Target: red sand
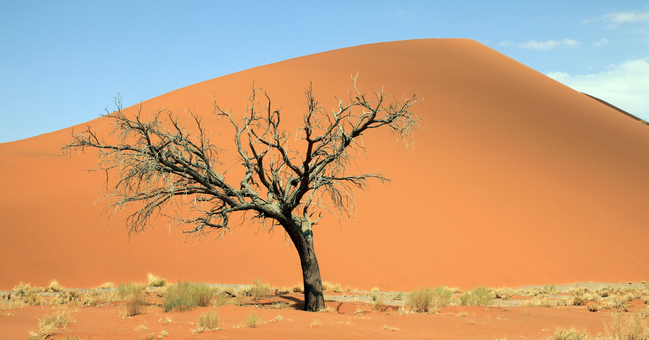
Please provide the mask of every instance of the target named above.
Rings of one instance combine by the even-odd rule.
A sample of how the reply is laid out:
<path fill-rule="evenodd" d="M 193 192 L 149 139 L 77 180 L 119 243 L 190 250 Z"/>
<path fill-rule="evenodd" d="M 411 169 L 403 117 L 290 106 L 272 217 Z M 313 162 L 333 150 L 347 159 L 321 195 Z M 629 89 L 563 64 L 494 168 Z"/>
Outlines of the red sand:
<path fill-rule="evenodd" d="M 646 280 L 649 276 L 647 243 L 646 200 L 649 195 L 649 129 L 612 109 L 474 41 L 429 39 L 366 45 L 312 55 L 263 66 L 192 85 L 143 102 L 145 113 L 153 108 L 192 109 L 207 116 L 211 111 L 211 94 L 223 106 L 240 112 L 254 82 L 267 90 L 275 106 L 282 106 L 285 119 L 300 120 L 303 91 L 311 78 L 317 97 L 329 108 L 335 95 L 344 96 L 352 84 L 349 76 L 358 72 L 360 89 L 381 89 L 398 96 L 420 91 L 425 101 L 413 108 L 424 119 L 412 153 L 400 151 L 389 134 L 368 134 L 369 163 L 360 162 L 361 169 L 386 171 L 394 181 L 386 187 L 376 183 L 367 192 L 358 194 L 357 219 L 339 222 L 333 217 L 324 217 L 314 231 L 323 279 L 367 289 L 377 285 L 383 290 L 410 290 L 422 285 L 444 285 L 464 287 L 537 284 L 588 281 L 610 282 Z M 0 235 L 0 290 L 10 289 L 21 280 L 44 287 L 52 278 L 69 287 L 94 287 L 106 281 L 143 281 L 149 271 L 173 281 L 181 279 L 218 283 L 247 283 L 257 276 L 278 286 L 301 282 L 298 256 L 279 229 L 272 236 L 249 227 L 237 229 L 220 241 L 188 241 L 178 232 L 167 238 L 162 220 L 145 234 L 128 238 L 122 215 L 100 219 L 103 203 L 98 200 L 105 174 L 84 172 L 97 162 L 92 154 L 57 157 L 62 143 L 70 141 L 70 128 L 24 140 L 0 144 Z M 99 132 L 108 132 L 103 122 Z"/>
<path fill-rule="evenodd" d="M 371 306 L 362 306 L 364 312 L 356 314 L 357 306 L 353 306 L 353 312 L 333 312 L 313 313 L 287 309 L 276 310 L 227 305 L 220 307 L 206 307 L 183 313 L 163 313 L 159 307 L 150 309 L 146 314 L 123 319 L 120 307 L 82 307 L 71 313 L 76 320 L 57 338 L 61 338 L 68 334 L 83 339 L 143 339 L 151 333 L 156 339 L 164 329 L 168 334 L 164 339 L 343 339 L 531 339 L 549 338 L 558 329 L 574 328 L 587 331 L 590 335 L 605 334 L 604 325 L 612 320 L 609 312 L 590 313 L 584 308 L 517 307 L 507 311 L 502 308 L 489 308 L 473 306 L 455 306 L 442 309 L 440 314 L 418 314 L 396 315 L 395 310 L 390 313 L 371 311 Z M 12 316 L 0 317 L 0 327 L 3 331 L 3 339 L 25 339 L 31 331 L 38 330 L 38 319 L 54 312 L 53 306 L 31 306 L 11 310 Z M 193 336 L 191 330 L 196 328 L 199 315 L 207 311 L 219 312 L 221 330 L 204 332 Z M 246 317 L 253 312 L 258 313 L 266 323 L 253 328 L 236 328 L 243 325 Z M 279 315 L 285 320 L 270 322 Z M 143 324 L 147 329 L 136 329 Z M 171 318 L 171 322 L 165 323 L 166 318 Z M 466 312 L 466 316 L 457 315 Z"/>

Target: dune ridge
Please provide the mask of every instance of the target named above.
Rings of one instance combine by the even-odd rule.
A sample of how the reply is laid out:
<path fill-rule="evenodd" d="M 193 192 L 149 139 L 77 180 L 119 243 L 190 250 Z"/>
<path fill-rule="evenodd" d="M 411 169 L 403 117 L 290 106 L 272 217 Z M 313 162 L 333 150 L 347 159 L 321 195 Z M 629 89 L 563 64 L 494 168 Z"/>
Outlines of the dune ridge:
<path fill-rule="evenodd" d="M 352 85 L 350 76 L 358 73 L 361 90 L 382 89 L 399 97 L 419 91 L 424 102 L 413 108 L 423 119 L 411 154 L 399 149 L 392 136 L 380 133 L 363 137 L 369 149 L 369 162 L 358 163 L 361 169 L 386 171 L 394 181 L 389 185 L 374 184 L 367 192 L 357 194 L 357 217 L 353 220 L 324 217 L 314 232 L 323 280 L 364 288 L 378 286 L 383 290 L 409 290 L 424 285 L 445 285 L 469 288 L 479 285 L 494 286 L 592 281 L 609 282 L 646 280 L 649 272 L 646 242 L 649 237 L 644 199 L 649 196 L 649 130 L 605 105 L 563 85 L 475 41 L 463 39 L 424 39 L 357 46 L 296 58 L 223 76 L 173 91 L 142 103 L 144 113 L 154 108 L 191 109 L 207 116 L 211 111 L 212 96 L 223 106 L 240 112 L 254 82 L 268 91 L 274 106 L 281 106 L 288 126 L 300 121 L 304 88 L 312 81 L 316 96 L 329 108 L 334 104 L 333 94 L 344 97 Z M 106 281 L 142 281 L 149 270 L 172 281 L 179 279 L 219 283 L 246 283 L 258 276 L 278 286 L 295 284 L 301 280 L 298 256 L 279 229 L 270 234 L 248 227 L 236 229 L 222 240 L 197 242 L 176 232 L 169 237 L 163 220 L 142 235 L 128 237 L 121 215 L 101 219 L 102 201 L 98 201 L 105 174 L 85 171 L 97 162 L 91 153 L 58 157 L 62 143 L 70 140 L 70 128 L 20 141 L 0 144 L 0 220 L 1 236 L 0 289 L 9 289 L 20 281 L 45 286 L 52 278 L 69 287 L 94 287 Z M 96 126 L 107 134 L 106 122 L 99 119 L 74 127 Z M 220 132 L 218 123 L 211 123 Z"/>

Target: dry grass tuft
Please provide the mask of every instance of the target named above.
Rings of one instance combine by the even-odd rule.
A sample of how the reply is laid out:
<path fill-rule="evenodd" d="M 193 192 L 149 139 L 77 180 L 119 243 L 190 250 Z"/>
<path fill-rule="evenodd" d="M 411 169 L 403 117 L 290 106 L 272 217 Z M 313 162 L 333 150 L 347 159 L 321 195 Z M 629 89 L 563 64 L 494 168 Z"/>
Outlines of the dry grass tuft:
<path fill-rule="evenodd" d="M 187 282 L 181 283 L 179 282 L 168 287 L 164 298 L 163 309 L 165 313 L 173 310 L 182 312 L 184 311 L 191 310 L 197 306 L 204 307 L 210 306 L 209 305 L 214 292 L 211 288 L 204 284 Z"/>
<path fill-rule="evenodd" d="M 39 292 L 39 289 L 35 288 L 32 288 L 27 291 L 23 297 L 23 302 L 28 305 L 41 305 L 45 303 Z"/>
<path fill-rule="evenodd" d="M 48 287 L 45 288 L 45 292 L 60 292 L 65 290 L 65 288 L 59 284 L 57 280 L 53 280 L 49 283 Z"/>
<path fill-rule="evenodd" d="M 31 331 L 29 340 L 41 339 L 45 339 L 63 331 L 67 329 L 68 324 L 72 323 L 74 321 L 69 311 L 65 310 L 58 310 L 40 320 L 38 331 L 35 332 Z"/>
<path fill-rule="evenodd" d="M 296 284 L 291 288 L 292 292 L 299 293 L 304 293 L 304 288 L 303 284 Z"/>
<path fill-rule="evenodd" d="M 627 317 L 620 314 L 614 314 L 611 319 L 611 325 L 605 327 L 610 338 L 624 340 L 645 340 L 649 339 L 649 325 L 647 319 L 642 317 L 640 313 L 636 313 Z"/>
<path fill-rule="evenodd" d="M 260 324 L 262 320 L 261 315 L 255 312 L 251 312 L 246 318 L 244 322 L 244 326 L 246 327 L 253 328 Z"/>
<path fill-rule="evenodd" d="M 141 285 L 137 284 L 128 284 L 120 283 L 118 286 L 118 296 L 123 299 L 124 302 L 123 307 L 125 308 L 125 312 L 124 317 L 131 317 L 136 315 L 145 313 L 146 301 L 146 296 Z"/>
<path fill-rule="evenodd" d="M 536 297 L 536 298 L 524 301 L 521 305 L 523 306 L 536 307 L 548 307 L 548 308 L 553 306 L 551 302 L 547 299 L 543 298 Z"/>
<path fill-rule="evenodd" d="M 629 307 L 627 301 L 626 301 L 622 298 L 616 295 L 612 295 L 614 296 L 610 296 L 604 300 L 604 302 L 602 306 L 603 309 L 614 309 L 622 311 L 628 311 Z"/>
<path fill-rule="evenodd" d="M 541 293 L 547 295 L 552 295 L 557 293 L 558 291 L 558 289 L 555 284 L 552 284 L 548 283 L 541 289 Z"/>
<path fill-rule="evenodd" d="M 256 278 L 252 280 L 252 284 L 248 291 L 251 296 L 255 300 L 273 295 L 274 291 L 273 287 L 267 282 L 263 282 L 260 278 Z"/>
<path fill-rule="evenodd" d="M 554 336 L 553 340 L 586 340 L 588 339 L 588 335 L 586 331 L 587 330 L 578 330 L 574 328 L 570 328 L 572 329 L 556 330 Z"/>
<path fill-rule="evenodd" d="M 472 291 L 468 291 L 461 295 L 460 300 L 460 305 L 472 305 L 485 306 L 489 306 L 493 304 L 493 297 L 491 293 L 484 287 L 477 287 Z"/>
<path fill-rule="evenodd" d="M 514 290 L 512 288 L 508 287 L 503 287 L 499 288 L 490 288 L 489 291 L 491 292 L 495 299 L 509 300 L 514 294 Z"/>
<path fill-rule="evenodd" d="M 208 311 L 199 315 L 198 322 L 198 327 L 196 331 L 198 333 L 209 330 L 210 331 L 217 330 L 219 323 L 219 317 L 218 312 L 212 311 Z"/>
<path fill-rule="evenodd" d="M 167 281 L 166 279 L 162 278 L 151 273 L 147 273 L 148 286 L 151 287 L 163 287 L 166 285 Z"/>
<path fill-rule="evenodd" d="M 437 286 L 434 290 L 429 287 L 422 287 L 410 293 L 405 303 L 414 311 L 421 312 L 426 312 L 444 307 L 450 304 L 452 297 L 452 292 L 445 287 Z"/>
<path fill-rule="evenodd" d="M 97 289 L 111 289 L 115 288 L 115 284 L 112 282 L 104 282 L 104 283 L 97 287 Z"/>
<path fill-rule="evenodd" d="M 373 308 L 375 310 L 381 310 L 385 305 L 383 297 L 384 296 L 380 294 L 374 301 Z"/>

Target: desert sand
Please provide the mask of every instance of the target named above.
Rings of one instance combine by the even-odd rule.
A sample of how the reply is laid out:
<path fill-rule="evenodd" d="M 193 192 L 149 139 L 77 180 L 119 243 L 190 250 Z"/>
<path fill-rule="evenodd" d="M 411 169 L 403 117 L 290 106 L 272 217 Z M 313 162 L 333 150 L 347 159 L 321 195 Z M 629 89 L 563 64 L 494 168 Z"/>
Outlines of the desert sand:
<path fill-rule="evenodd" d="M 163 107 L 178 111 L 188 108 L 210 120 L 212 96 L 221 106 L 241 113 L 253 83 L 263 87 L 282 112 L 289 127 L 301 119 L 304 88 L 312 81 L 315 93 L 327 108 L 335 103 L 333 95 L 344 97 L 352 85 L 350 76 L 358 73 L 360 90 L 381 89 L 398 96 L 419 92 L 424 101 L 413 109 L 424 120 L 415 135 L 416 145 L 410 153 L 400 149 L 390 134 L 367 134 L 368 160 L 359 162 L 359 169 L 385 171 L 393 181 L 390 185 L 373 184 L 369 190 L 357 195 L 357 218 L 351 219 L 325 216 L 313 231 L 323 279 L 366 289 L 377 286 L 383 291 L 408 291 L 423 285 L 448 285 L 466 289 L 478 286 L 508 286 L 585 281 L 612 282 L 646 280 L 649 275 L 647 244 L 646 199 L 649 195 L 649 132 L 648 127 L 475 41 L 460 39 L 428 39 L 365 45 L 311 55 L 262 66 L 188 86 L 143 102 L 143 113 Z M 53 278 L 68 287 L 94 287 L 106 281 L 141 281 L 147 272 L 154 272 L 174 282 L 178 279 L 214 283 L 248 283 L 257 276 L 278 286 L 291 285 L 302 281 L 298 256 L 281 231 L 260 232 L 253 226 L 238 228 L 221 240 L 197 240 L 166 230 L 162 219 L 144 234 L 128 236 L 123 221 L 125 214 L 102 218 L 103 203 L 100 199 L 105 173 L 86 172 L 97 163 L 92 153 L 59 157 L 61 146 L 70 140 L 71 131 L 95 125 L 100 133 L 108 133 L 106 122 L 97 119 L 78 126 L 14 142 L 0 144 L 0 234 L 0 290 L 9 290 L 20 281 L 43 287 Z M 224 127 L 210 121 L 211 129 L 220 134 Z"/>

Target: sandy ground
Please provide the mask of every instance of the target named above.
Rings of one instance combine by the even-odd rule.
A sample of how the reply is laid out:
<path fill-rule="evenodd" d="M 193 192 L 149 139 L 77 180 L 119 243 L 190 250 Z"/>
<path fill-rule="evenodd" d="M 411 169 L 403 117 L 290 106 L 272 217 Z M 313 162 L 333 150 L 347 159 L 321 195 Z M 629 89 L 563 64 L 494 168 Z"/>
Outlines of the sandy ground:
<path fill-rule="evenodd" d="M 26 339 L 30 331 L 36 330 L 40 319 L 58 310 L 69 310 L 75 321 L 53 338 L 60 339 L 67 335 L 77 336 L 81 339 L 250 339 L 258 338 L 271 339 L 357 339 L 537 339 L 552 336 L 556 330 L 574 328 L 587 331 L 592 337 L 606 336 L 613 314 L 629 315 L 649 309 L 640 298 L 629 303 L 629 311 L 605 310 L 590 313 L 585 306 L 556 306 L 556 301 L 570 297 L 568 290 L 577 286 L 584 287 L 592 286 L 592 290 L 605 286 L 616 288 L 624 292 L 627 288 L 642 289 L 643 285 L 587 283 L 559 286 L 556 293 L 546 297 L 555 307 L 527 307 L 522 305 L 531 296 L 514 296 L 508 300 L 495 300 L 495 304 L 489 307 L 452 305 L 430 313 L 398 313 L 403 302 L 386 300 L 386 305 L 376 310 L 371 302 L 349 301 L 348 297 L 365 299 L 369 292 L 327 294 L 327 311 L 311 313 L 298 310 L 303 302 L 301 293 L 292 293 L 254 301 L 249 300 L 242 306 L 230 304 L 218 307 L 200 307 L 188 312 L 172 312 L 164 313 L 160 306 L 162 300 L 151 293 L 145 313 L 131 317 L 124 317 L 124 309 L 119 301 L 98 307 L 73 305 L 54 306 L 50 305 L 34 306 L 3 310 L 0 319 L 0 331 L 3 339 Z M 219 329 L 195 334 L 199 315 L 208 311 L 219 312 Z M 260 323 L 254 328 L 244 327 L 244 321 L 253 312 L 260 316 Z M 542 287 L 522 287 L 528 292 Z M 387 296 L 394 293 L 382 292 Z"/>

